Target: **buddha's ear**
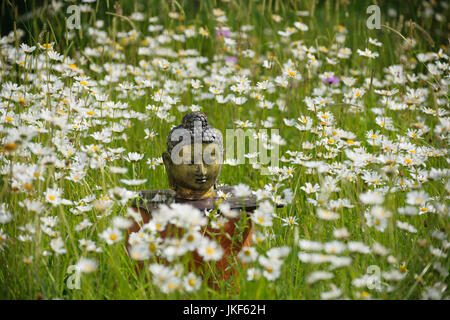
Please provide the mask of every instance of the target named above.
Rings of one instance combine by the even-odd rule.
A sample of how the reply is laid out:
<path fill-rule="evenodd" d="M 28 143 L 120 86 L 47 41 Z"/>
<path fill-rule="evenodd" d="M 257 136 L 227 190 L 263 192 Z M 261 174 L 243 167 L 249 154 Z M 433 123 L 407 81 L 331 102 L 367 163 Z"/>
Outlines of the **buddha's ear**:
<path fill-rule="evenodd" d="M 168 177 L 168 181 L 170 189 L 175 190 L 176 186 L 175 181 L 172 175 L 172 168 L 173 164 L 171 160 L 170 155 L 166 150 L 165 152 L 163 152 L 162 156 L 166 171 Z"/>
<path fill-rule="evenodd" d="M 163 161 L 166 168 L 166 171 L 172 164 L 172 162 L 170 158 L 170 153 L 169 155 L 168 151 L 164 151 L 162 155 Z"/>
<path fill-rule="evenodd" d="M 217 190 L 218 187 L 217 186 L 220 176 L 222 167 L 222 165 L 221 163 L 218 171 L 218 174 L 215 182 L 214 183 L 214 190 Z"/>

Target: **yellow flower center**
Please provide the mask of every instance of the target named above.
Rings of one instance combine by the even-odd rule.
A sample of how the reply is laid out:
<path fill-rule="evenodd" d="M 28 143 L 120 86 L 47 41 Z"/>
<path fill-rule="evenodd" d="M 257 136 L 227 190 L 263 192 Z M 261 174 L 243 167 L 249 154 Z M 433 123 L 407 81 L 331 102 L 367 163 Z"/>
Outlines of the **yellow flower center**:
<path fill-rule="evenodd" d="M 168 285 L 168 289 L 171 290 L 175 288 L 177 286 L 173 283 L 169 283 Z"/>

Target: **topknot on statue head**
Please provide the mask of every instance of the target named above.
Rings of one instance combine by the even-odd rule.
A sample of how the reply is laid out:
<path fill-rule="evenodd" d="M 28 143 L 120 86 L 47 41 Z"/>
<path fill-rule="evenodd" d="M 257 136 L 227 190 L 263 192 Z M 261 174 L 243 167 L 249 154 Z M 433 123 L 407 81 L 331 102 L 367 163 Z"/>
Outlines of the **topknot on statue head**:
<path fill-rule="evenodd" d="M 196 142 L 207 143 L 216 143 L 223 152 L 223 140 L 221 132 L 213 127 L 210 126 L 206 114 L 199 112 L 192 112 L 185 115 L 182 120 L 182 123 L 172 129 L 167 137 L 167 151 L 170 153 L 177 144 L 183 141 L 192 143 Z M 190 139 L 184 139 L 186 138 L 185 134 L 188 134 Z"/>

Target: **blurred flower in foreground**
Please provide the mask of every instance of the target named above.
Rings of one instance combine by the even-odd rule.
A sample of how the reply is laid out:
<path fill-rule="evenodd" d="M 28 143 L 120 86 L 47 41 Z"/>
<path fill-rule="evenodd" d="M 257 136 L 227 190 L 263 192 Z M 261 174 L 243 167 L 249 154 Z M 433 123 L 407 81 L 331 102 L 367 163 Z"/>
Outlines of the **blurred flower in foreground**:
<path fill-rule="evenodd" d="M 85 258 L 80 258 L 76 265 L 76 270 L 83 273 L 90 273 L 96 270 L 98 265 L 96 260 L 95 259 Z"/>

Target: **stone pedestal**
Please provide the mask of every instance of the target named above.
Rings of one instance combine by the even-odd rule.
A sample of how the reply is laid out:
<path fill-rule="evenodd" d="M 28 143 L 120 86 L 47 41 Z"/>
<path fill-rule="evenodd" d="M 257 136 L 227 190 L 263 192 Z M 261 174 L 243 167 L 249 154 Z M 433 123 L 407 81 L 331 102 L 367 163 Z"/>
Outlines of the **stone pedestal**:
<path fill-rule="evenodd" d="M 158 209 L 161 204 L 169 205 L 173 203 L 180 203 L 189 204 L 201 211 L 215 209 L 218 203 L 228 203 L 231 209 L 241 213 L 238 217 L 231 219 L 224 225 L 223 230 L 219 230 L 207 227 L 202 230 L 209 234 L 214 234 L 208 236 L 217 242 L 224 250 L 224 256 L 215 264 L 221 279 L 227 279 L 231 273 L 236 271 L 236 267 L 237 255 L 241 250 L 243 246 L 250 246 L 253 231 L 252 220 L 246 219 L 246 224 L 243 231 L 238 230 L 236 224 L 240 219 L 242 214 L 247 215 L 252 212 L 257 208 L 257 200 L 255 196 L 251 196 L 243 198 L 231 197 L 227 199 L 217 198 L 212 198 L 197 200 L 191 200 L 176 198 L 174 190 L 144 190 L 140 192 L 140 198 L 134 200 L 132 204 L 133 209 L 141 214 L 144 223 L 148 223 L 151 217 L 152 212 Z M 183 230 L 177 230 L 176 226 L 170 225 L 164 230 L 160 234 L 163 239 L 169 234 L 172 236 L 177 234 L 181 234 Z M 201 257 L 194 251 L 195 268 L 201 268 L 204 263 Z M 136 223 L 128 230 L 127 241 L 130 233 L 139 231 L 140 226 Z M 232 187 L 219 187 L 217 191 L 221 191 L 225 193 L 232 193 Z M 242 232 L 241 242 L 232 241 L 238 234 L 238 232 Z"/>

